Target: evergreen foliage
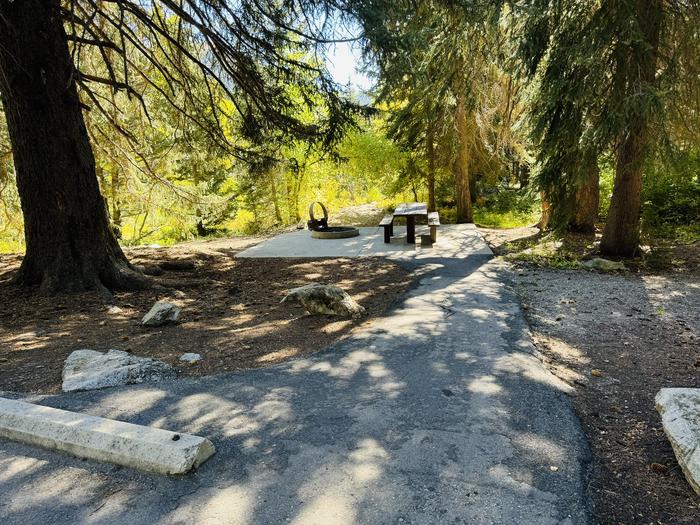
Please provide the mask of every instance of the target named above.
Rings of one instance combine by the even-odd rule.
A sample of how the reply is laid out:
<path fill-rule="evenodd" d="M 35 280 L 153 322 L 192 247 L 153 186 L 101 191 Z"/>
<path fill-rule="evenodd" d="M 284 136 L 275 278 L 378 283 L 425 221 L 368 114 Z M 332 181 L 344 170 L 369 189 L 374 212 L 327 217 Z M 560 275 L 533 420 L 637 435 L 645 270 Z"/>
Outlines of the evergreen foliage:
<path fill-rule="evenodd" d="M 551 211 L 551 226 L 573 228 L 584 222 L 590 232 L 597 219 L 599 189 L 601 218 L 607 220 L 601 249 L 611 254 L 630 255 L 636 251 L 640 233 L 689 240 L 697 239 L 700 132 L 700 1 L 620 0 L 513 0 L 506 2 L 349 0 L 342 3 L 306 0 L 274 1 L 150 0 L 72 0 L 54 3 L 64 25 L 84 119 L 95 159 L 95 173 L 112 229 L 122 244 L 171 243 L 206 235 L 257 232 L 300 223 L 310 202 L 319 199 L 334 209 L 373 201 L 384 208 L 409 199 L 427 201 L 447 219 L 507 227 L 532 223 L 539 201 Z M 372 110 L 357 103 L 358 97 L 332 81 L 323 62 L 329 44 L 356 33 L 368 68 L 377 75 Z M 21 201 L 5 123 L 0 131 L 0 251 L 22 249 Z M 537 184 L 529 186 L 531 169 Z"/>

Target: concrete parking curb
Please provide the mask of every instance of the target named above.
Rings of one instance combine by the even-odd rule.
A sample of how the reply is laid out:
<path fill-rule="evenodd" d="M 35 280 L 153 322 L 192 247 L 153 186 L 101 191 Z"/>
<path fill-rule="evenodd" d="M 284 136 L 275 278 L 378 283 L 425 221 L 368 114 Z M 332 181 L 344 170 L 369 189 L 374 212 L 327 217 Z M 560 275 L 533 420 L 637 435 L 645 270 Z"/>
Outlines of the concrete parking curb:
<path fill-rule="evenodd" d="M 83 458 L 112 463 L 144 471 L 162 474 L 184 474 L 197 467 L 214 454 L 215 448 L 209 440 L 201 437 L 117 421 L 8 399 L 0 398 L 0 437 L 52 450 L 58 450 Z"/>

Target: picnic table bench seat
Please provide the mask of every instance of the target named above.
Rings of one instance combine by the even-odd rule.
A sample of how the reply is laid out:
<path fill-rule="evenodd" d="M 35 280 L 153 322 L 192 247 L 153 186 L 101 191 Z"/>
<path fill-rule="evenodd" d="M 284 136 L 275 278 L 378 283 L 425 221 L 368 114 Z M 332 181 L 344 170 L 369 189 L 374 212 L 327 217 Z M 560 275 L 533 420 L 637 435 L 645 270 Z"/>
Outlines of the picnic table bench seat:
<path fill-rule="evenodd" d="M 393 234 L 393 222 L 394 218 L 393 214 L 386 214 L 382 219 L 379 225 L 384 228 L 384 243 L 390 243 L 390 239 Z"/>
<path fill-rule="evenodd" d="M 436 211 L 428 213 L 428 225 L 430 229 L 430 237 L 431 243 L 435 243 L 437 239 L 437 228 L 440 226 L 439 213 Z"/>

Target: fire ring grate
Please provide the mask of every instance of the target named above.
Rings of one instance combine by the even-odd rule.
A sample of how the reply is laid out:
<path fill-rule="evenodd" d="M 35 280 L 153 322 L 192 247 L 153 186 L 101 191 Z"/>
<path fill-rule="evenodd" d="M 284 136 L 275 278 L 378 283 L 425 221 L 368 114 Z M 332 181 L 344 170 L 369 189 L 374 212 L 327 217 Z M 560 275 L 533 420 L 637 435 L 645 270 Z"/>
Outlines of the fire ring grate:
<path fill-rule="evenodd" d="M 338 239 L 349 238 L 359 236 L 360 233 L 358 228 L 341 226 L 329 227 L 324 230 L 312 230 L 311 233 L 312 238 L 323 239 Z"/>

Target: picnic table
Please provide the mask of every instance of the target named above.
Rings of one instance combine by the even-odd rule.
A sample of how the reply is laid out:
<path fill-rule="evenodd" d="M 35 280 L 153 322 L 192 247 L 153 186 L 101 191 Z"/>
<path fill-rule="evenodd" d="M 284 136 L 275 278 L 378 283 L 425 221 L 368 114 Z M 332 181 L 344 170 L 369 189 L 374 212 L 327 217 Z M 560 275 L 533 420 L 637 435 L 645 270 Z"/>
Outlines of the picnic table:
<path fill-rule="evenodd" d="M 401 203 L 396 208 L 393 213 L 384 217 L 380 223 L 384 228 L 384 237 L 385 243 L 389 243 L 390 239 L 393 234 L 393 222 L 396 217 L 405 217 L 407 228 L 407 243 L 415 244 L 415 238 L 416 216 L 422 216 L 426 217 L 431 230 L 430 241 L 435 242 L 436 236 L 435 228 L 439 225 L 439 218 L 437 212 L 428 213 L 428 208 L 426 203 Z"/>

